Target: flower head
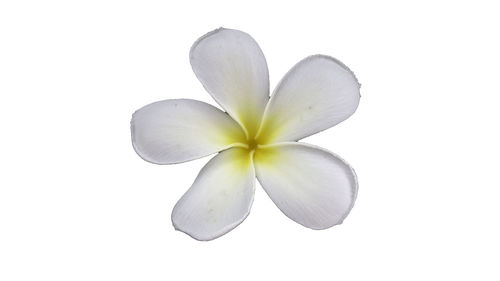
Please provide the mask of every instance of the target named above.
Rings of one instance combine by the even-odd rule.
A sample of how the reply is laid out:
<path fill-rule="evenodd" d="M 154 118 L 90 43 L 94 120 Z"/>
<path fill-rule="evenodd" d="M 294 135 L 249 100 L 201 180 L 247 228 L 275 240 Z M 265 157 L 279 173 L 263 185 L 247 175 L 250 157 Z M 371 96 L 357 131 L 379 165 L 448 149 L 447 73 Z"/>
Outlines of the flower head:
<path fill-rule="evenodd" d="M 352 208 L 357 192 L 357 180 L 353 169 L 343 160 L 329 151 L 296 141 L 340 123 L 354 113 L 359 103 L 359 84 L 354 75 L 345 65 L 333 58 L 322 55 L 309 56 L 297 64 L 283 77 L 270 98 L 267 62 L 260 48 L 253 38 L 241 31 L 221 28 L 209 33 L 197 40 L 191 49 L 190 59 L 193 70 L 204 87 L 227 113 L 200 101 L 184 99 L 166 100 L 150 104 L 136 111 L 131 120 L 132 142 L 135 150 L 144 160 L 158 164 L 172 164 L 188 161 L 219 152 L 202 169 L 191 187 L 176 204 L 172 213 L 172 221 L 175 228 L 199 240 L 210 240 L 218 237 L 233 229 L 248 216 L 253 201 L 256 178 L 280 210 L 294 221 L 312 229 L 325 229 L 342 222 Z"/>

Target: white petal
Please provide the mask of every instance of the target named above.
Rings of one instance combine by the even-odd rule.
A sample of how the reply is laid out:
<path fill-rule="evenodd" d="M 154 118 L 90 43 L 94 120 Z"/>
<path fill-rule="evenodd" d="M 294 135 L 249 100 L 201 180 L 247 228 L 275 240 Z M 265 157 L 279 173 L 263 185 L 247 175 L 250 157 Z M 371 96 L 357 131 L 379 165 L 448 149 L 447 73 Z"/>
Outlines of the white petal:
<path fill-rule="evenodd" d="M 205 35 L 196 41 L 191 49 L 190 56 L 191 65 L 196 75 L 205 88 L 220 105 L 236 120 L 252 133 L 256 132 L 264 109 L 269 97 L 269 82 L 267 64 L 261 49 L 251 36 L 238 30 L 220 28 Z"/>
<path fill-rule="evenodd" d="M 191 187 L 176 204 L 172 213 L 172 221 L 175 228 L 199 240 L 210 240 L 219 237 L 239 225 L 248 216 L 254 197 L 255 173 L 250 155 L 246 149 L 232 148 L 222 152 L 209 161 L 201 171 Z"/>
<path fill-rule="evenodd" d="M 340 158 L 332 153 L 314 146 L 298 143 L 282 143 L 257 150 L 254 160 L 257 178 L 267 193 L 281 211 L 287 216 L 298 223 L 313 229 L 324 229 L 341 223 L 353 206 L 357 192 L 357 178 L 352 168 Z"/>
<path fill-rule="evenodd" d="M 208 104 L 196 100 L 180 99 L 174 99 L 152 103 L 136 111 L 133 115 L 131 122 L 132 143 L 136 151 L 144 160 L 158 164 L 170 164 L 184 162 L 212 154 L 227 148 L 237 141 L 244 140 L 245 136 L 239 125 L 224 112 Z"/>
<path fill-rule="evenodd" d="M 264 143 L 298 140 L 333 126 L 348 118 L 357 108 L 360 97 L 359 90 L 360 86 L 352 72 L 344 64 L 333 58 L 321 55 L 315 55 L 302 60 L 289 71 L 281 81 L 275 90 L 266 109 L 260 135 Z"/>

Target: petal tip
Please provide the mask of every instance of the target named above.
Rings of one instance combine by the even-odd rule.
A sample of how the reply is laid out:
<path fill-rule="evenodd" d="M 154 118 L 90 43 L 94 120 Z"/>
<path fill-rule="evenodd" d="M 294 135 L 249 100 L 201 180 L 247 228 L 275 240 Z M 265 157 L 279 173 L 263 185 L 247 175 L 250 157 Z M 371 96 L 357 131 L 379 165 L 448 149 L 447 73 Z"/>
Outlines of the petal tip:
<path fill-rule="evenodd" d="M 231 230 L 229 230 L 219 235 L 205 236 L 201 236 L 183 229 L 175 223 L 175 222 L 172 215 L 172 224 L 174 228 L 174 230 L 185 234 L 197 241 L 205 242 L 213 240 L 222 236 L 228 232 Z"/>
<path fill-rule="evenodd" d="M 172 211 L 171 218 L 171 222 L 174 229 L 174 230 L 185 234 L 194 239 L 198 241 L 208 241 L 212 239 L 205 239 L 207 238 L 200 237 L 194 234 L 182 229 L 176 222 L 175 217 L 174 219 L 175 213 L 175 209 L 176 211 L 177 203 L 175 207 L 174 205 L 174 210 Z"/>
<path fill-rule="evenodd" d="M 352 75 L 357 83 L 359 88 L 361 88 L 361 84 L 355 74 L 348 66 L 338 59 L 334 57 L 328 55 L 320 54 L 316 54 L 306 58 L 306 60 L 312 58 L 320 58 L 328 60 L 333 62 L 341 67 Z"/>
<path fill-rule="evenodd" d="M 217 34 L 224 31 L 236 31 L 244 33 L 242 31 L 226 28 L 221 26 L 213 30 L 206 33 L 197 39 L 193 44 L 190 49 L 189 56 L 192 61 L 193 57 L 193 53 L 197 46 L 204 40 L 208 38 L 213 35 Z"/>
<path fill-rule="evenodd" d="M 351 75 L 356 83 L 358 87 L 357 93 L 358 95 L 358 101 L 354 109 L 350 115 L 349 116 L 353 115 L 356 111 L 359 106 L 359 100 L 361 97 L 361 93 L 360 88 L 361 90 L 361 84 L 358 79 L 354 72 L 345 64 L 343 62 L 336 58 L 328 55 L 320 54 L 316 54 L 306 58 L 306 60 L 310 58 L 319 58 L 323 59 L 328 60 L 338 65 Z"/>

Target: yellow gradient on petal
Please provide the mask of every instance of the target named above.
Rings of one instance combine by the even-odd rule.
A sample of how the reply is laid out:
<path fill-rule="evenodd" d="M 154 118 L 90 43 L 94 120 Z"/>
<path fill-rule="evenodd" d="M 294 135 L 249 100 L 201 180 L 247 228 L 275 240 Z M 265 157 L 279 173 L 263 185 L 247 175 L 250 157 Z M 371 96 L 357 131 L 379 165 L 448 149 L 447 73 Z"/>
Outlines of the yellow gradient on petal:
<path fill-rule="evenodd" d="M 233 169 L 231 172 L 238 174 L 248 173 L 249 170 L 254 168 L 253 167 L 252 158 L 253 152 L 245 148 L 236 147 L 232 147 L 234 148 L 231 148 L 232 152 L 230 161 L 231 161 Z"/>
<path fill-rule="evenodd" d="M 258 132 L 257 137 L 257 142 L 262 145 L 265 145 L 272 144 L 276 138 L 280 135 L 280 128 L 284 127 L 279 124 L 283 122 L 278 121 L 278 119 L 268 115 L 266 119 L 262 121 L 261 127 Z"/>
<path fill-rule="evenodd" d="M 220 129 L 220 132 L 214 132 L 215 137 L 218 139 L 218 143 L 222 143 L 223 144 L 228 145 L 236 143 L 241 143 L 246 142 L 246 135 L 243 129 L 238 126 L 236 127 L 225 127 Z"/>
<path fill-rule="evenodd" d="M 253 110 L 251 106 L 242 109 L 241 108 L 237 114 L 239 119 L 241 123 L 240 125 L 243 127 L 246 132 L 248 139 L 253 139 L 256 135 L 260 125 L 261 119 L 261 113 L 256 110 Z"/>
<path fill-rule="evenodd" d="M 272 167 L 275 162 L 276 164 L 276 161 L 283 161 L 283 158 L 276 147 L 272 146 L 259 146 L 257 150 L 255 151 L 253 161 L 254 159 L 254 162 L 260 164 L 258 165 Z"/>

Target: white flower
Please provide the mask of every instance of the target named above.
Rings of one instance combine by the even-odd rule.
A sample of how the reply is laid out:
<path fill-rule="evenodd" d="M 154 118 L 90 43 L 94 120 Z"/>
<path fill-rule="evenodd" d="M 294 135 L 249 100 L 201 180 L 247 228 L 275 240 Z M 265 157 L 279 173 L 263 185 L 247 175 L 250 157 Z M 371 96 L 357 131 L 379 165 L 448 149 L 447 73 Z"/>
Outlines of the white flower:
<path fill-rule="evenodd" d="M 132 140 L 135 151 L 145 160 L 157 164 L 174 164 L 199 158 L 218 152 L 202 169 L 191 187 L 178 202 L 172 211 L 172 221 L 175 228 L 199 240 L 209 240 L 219 237 L 239 225 L 248 216 L 253 201 L 256 177 L 278 208 L 289 218 L 306 227 L 314 229 L 325 229 L 342 222 L 352 208 L 357 192 L 357 180 L 353 169 L 343 160 L 329 151 L 297 141 L 333 126 L 348 118 L 357 108 L 360 97 L 359 90 L 360 86 L 354 75 L 344 64 L 333 58 L 322 55 L 310 56 L 299 62 L 286 74 L 270 98 L 267 64 L 261 49 L 251 36 L 241 31 L 220 28 L 205 35 L 196 41 L 190 51 L 190 62 L 196 75 L 205 88 L 227 113 L 200 101 L 184 99 L 166 100 L 147 105 L 134 113 L 131 122 Z"/>

